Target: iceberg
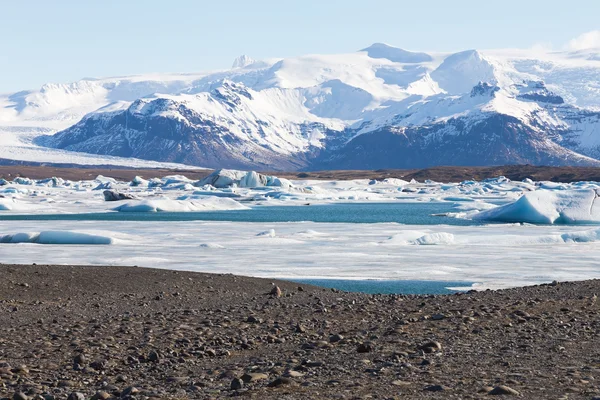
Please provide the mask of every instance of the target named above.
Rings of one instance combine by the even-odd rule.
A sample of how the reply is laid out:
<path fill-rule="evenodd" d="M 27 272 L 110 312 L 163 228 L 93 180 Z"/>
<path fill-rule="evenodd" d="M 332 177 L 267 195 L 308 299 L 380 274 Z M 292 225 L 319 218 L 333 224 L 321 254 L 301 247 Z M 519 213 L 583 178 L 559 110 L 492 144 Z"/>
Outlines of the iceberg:
<path fill-rule="evenodd" d="M 205 178 L 195 183 L 195 186 L 200 187 L 207 185 L 210 185 L 216 188 L 226 188 L 234 186 L 246 188 L 250 188 L 270 186 L 277 187 L 289 188 L 293 186 L 289 180 L 272 176 L 265 175 L 252 171 L 241 171 L 235 170 L 221 169 L 214 172 Z"/>
<path fill-rule="evenodd" d="M 475 214 L 472 218 L 476 220 L 516 223 L 547 224 L 585 224 L 600 223 L 600 201 L 596 201 L 600 195 L 597 189 L 567 190 L 551 190 L 542 189 L 526 193 L 514 202 Z"/>

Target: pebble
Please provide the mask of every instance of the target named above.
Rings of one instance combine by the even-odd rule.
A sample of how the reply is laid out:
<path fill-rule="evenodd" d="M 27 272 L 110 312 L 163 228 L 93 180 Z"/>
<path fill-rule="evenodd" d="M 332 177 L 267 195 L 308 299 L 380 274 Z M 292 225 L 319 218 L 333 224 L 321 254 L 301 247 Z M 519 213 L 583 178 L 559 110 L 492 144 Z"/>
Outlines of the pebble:
<path fill-rule="evenodd" d="M 268 379 L 268 375 L 263 373 L 246 373 L 240 378 L 246 383 L 253 382 L 261 380 Z"/>
<path fill-rule="evenodd" d="M 441 385 L 429 385 L 424 388 L 425 391 L 436 392 L 444 391 L 449 390 L 449 388 L 445 386 Z"/>
<path fill-rule="evenodd" d="M 91 400 L 106 400 L 112 397 L 110 394 L 104 391 L 98 391 L 92 396 Z"/>
<path fill-rule="evenodd" d="M 492 395 L 519 395 L 519 392 L 509 387 L 504 385 L 500 385 L 500 386 L 495 387 L 487 394 Z"/>
<path fill-rule="evenodd" d="M 85 395 L 79 392 L 73 392 L 68 396 L 67 400 L 86 400 L 86 399 Z"/>
<path fill-rule="evenodd" d="M 369 342 L 365 342 L 358 345 L 357 350 L 358 353 L 365 353 L 372 352 L 373 350 L 373 345 Z"/>
<path fill-rule="evenodd" d="M 231 390 L 239 390 L 243 388 L 244 386 L 244 382 L 242 379 L 238 378 L 234 378 L 231 382 L 230 386 Z"/>
<path fill-rule="evenodd" d="M 280 297 L 282 296 L 282 292 L 280 288 L 278 286 L 274 286 L 270 292 L 270 295 L 272 295 L 279 298 Z"/>
<path fill-rule="evenodd" d="M 332 343 L 335 343 L 340 341 L 344 339 L 343 335 L 335 334 L 329 337 L 329 341 Z"/>
<path fill-rule="evenodd" d="M 271 387 L 276 387 L 285 385 L 289 385 L 293 383 L 294 381 L 290 378 L 284 377 L 280 377 L 271 382 L 266 386 Z"/>
<path fill-rule="evenodd" d="M 442 350 L 442 344 L 436 341 L 429 341 L 418 347 L 421 350 L 426 353 L 432 353 L 438 351 Z"/>

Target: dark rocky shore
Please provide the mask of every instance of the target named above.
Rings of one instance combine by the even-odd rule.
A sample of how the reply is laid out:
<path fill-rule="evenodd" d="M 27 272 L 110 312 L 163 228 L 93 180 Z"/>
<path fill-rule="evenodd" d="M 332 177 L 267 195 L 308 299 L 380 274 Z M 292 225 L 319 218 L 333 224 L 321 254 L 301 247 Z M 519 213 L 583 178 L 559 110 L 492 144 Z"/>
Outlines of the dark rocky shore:
<path fill-rule="evenodd" d="M 562 283 L 506 290 L 443 296 L 368 295 L 340 292 L 290 283 L 245 277 L 123 267 L 33 266 L 0 265 L 0 397 L 12 399 L 200 399 L 236 397 L 262 399 L 475 399 L 495 396 L 531 399 L 596 399 L 600 394 L 600 305 L 596 300 L 600 281 Z"/>

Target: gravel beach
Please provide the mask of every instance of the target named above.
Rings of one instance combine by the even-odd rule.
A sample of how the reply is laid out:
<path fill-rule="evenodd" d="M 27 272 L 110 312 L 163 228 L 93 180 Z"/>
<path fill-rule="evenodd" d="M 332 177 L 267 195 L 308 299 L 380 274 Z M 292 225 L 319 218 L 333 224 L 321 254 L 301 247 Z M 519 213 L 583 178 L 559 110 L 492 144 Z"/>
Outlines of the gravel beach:
<path fill-rule="evenodd" d="M 432 296 L 374 295 L 342 292 L 288 282 L 245 277 L 129 267 L 30 265 L 0 265 L 0 399 L 202 399 L 235 397 L 265 399 L 479 399 L 494 396 L 533 399 L 600 399 L 600 307 L 595 297 L 600 291 L 600 281 L 565 282 L 513 289 Z"/>

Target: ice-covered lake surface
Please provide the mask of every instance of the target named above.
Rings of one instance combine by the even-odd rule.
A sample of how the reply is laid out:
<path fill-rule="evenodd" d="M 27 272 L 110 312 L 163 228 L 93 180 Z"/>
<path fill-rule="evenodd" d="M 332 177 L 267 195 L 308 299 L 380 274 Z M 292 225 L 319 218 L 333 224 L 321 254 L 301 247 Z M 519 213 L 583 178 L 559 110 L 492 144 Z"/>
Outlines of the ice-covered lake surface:
<path fill-rule="evenodd" d="M 324 279 L 365 281 L 378 280 L 448 281 L 443 287 L 456 287 L 457 281 L 475 289 L 517 286 L 560 280 L 600 279 L 600 203 L 596 204 L 600 184 L 593 182 L 562 184 L 547 182 L 514 182 L 502 177 L 481 182 L 467 181 L 460 183 L 408 182 L 397 179 L 381 181 L 291 181 L 238 171 L 223 171 L 198 183 L 181 176 L 147 180 L 137 178 L 131 182 L 119 182 L 103 177 L 88 181 L 70 182 L 59 178 L 37 181 L 21 178 L 0 183 L 0 263 L 34 263 L 128 265 L 294 279 Z"/>

